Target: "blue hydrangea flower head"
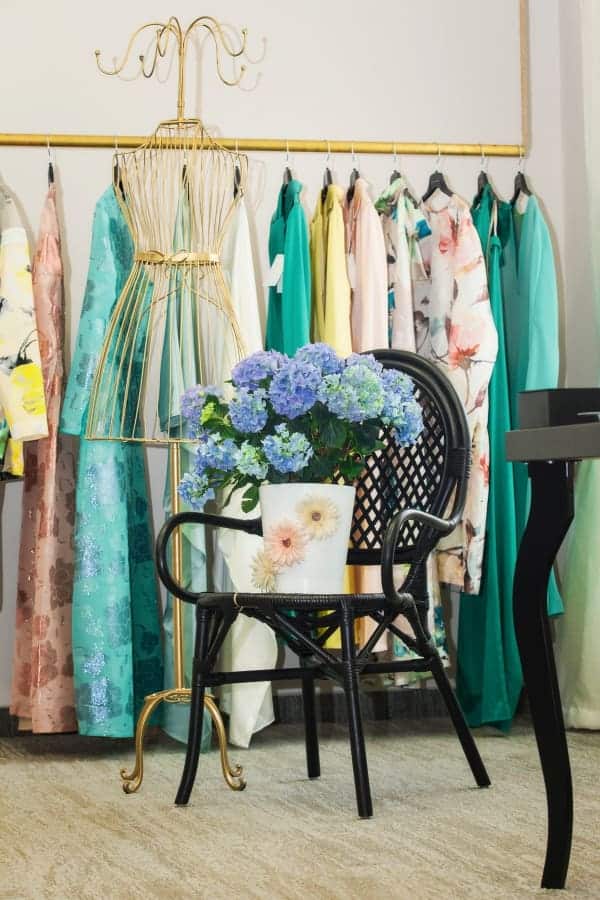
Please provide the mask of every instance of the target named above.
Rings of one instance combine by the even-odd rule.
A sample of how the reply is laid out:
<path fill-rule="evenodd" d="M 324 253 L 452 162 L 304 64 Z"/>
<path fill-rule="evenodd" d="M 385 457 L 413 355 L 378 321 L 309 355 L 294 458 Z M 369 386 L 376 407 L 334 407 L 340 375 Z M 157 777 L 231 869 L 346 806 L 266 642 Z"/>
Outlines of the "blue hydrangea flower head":
<path fill-rule="evenodd" d="M 270 464 L 278 473 L 285 474 L 298 472 L 307 466 L 314 453 L 312 446 L 306 436 L 299 432 L 290 432 L 285 424 L 280 424 L 275 428 L 276 434 L 266 436 L 263 440 L 262 445 L 265 456 Z"/>
<path fill-rule="evenodd" d="M 293 358 L 297 362 L 310 363 L 320 370 L 322 374 L 333 374 L 341 372 L 345 364 L 344 360 L 337 356 L 332 347 L 324 343 L 317 343 L 313 344 L 308 344 L 300 348 L 295 354 Z"/>
<path fill-rule="evenodd" d="M 287 418 L 292 419 L 302 415 L 312 408 L 317 399 L 317 391 L 322 379 L 322 375 L 319 369 L 311 363 L 291 359 L 285 363 L 273 377 L 269 390 L 269 398 L 276 413 Z"/>
<path fill-rule="evenodd" d="M 384 403 L 385 394 L 382 382 L 378 374 L 368 365 L 360 365 L 356 361 L 339 375 L 324 376 L 318 391 L 318 399 L 327 406 L 331 413 L 350 422 L 362 422 L 380 416 Z"/>
<path fill-rule="evenodd" d="M 245 441 L 238 449 L 236 464 L 236 468 L 244 475 L 262 480 L 266 479 L 268 471 L 268 464 L 262 451 L 258 448 Z"/>
<path fill-rule="evenodd" d="M 198 476 L 190 473 L 186 473 L 180 482 L 178 488 L 178 492 L 184 502 L 193 509 L 198 511 L 202 511 L 206 502 L 215 498 L 215 492 L 209 485 L 208 478 Z"/>
<path fill-rule="evenodd" d="M 195 385 L 184 392 L 181 399 L 181 413 L 183 417 L 192 431 L 197 430 L 200 424 L 200 417 L 207 398 L 212 397 L 218 399 L 222 399 L 223 393 L 220 388 L 213 385 Z"/>
<path fill-rule="evenodd" d="M 204 433 L 196 449 L 195 465 L 194 472 L 201 477 L 209 469 L 216 469 L 229 472 L 235 469 L 237 449 L 235 441 L 230 438 L 224 439 L 217 435 Z"/>
<path fill-rule="evenodd" d="M 273 350 L 267 351 L 261 350 L 242 360 L 233 367 L 232 374 L 232 382 L 238 388 L 243 387 L 251 390 L 259 387 L 265 379 L 273 375 L 285 362 L 288 358 L 283 354 Z"/>
<path fill-rule="evenodd" d="M 264 427 L 268 418 L 268 413 L 266 403 L 266 391 L 261 388 L 252 391 L 246 388 L 238 388 L 229 405 L 229 413 L 231 422 L 235 429 L 243 434 L 260 432 Z"/>
<path fill-rule="evenodd" d="M 366 367 L 370 369 L 374 372 L 381 376 L 384 371 L 384 366 L 371 354 L 365 354 L 353 353 L 346 358 L 346 367 L 359 366 Z"/>

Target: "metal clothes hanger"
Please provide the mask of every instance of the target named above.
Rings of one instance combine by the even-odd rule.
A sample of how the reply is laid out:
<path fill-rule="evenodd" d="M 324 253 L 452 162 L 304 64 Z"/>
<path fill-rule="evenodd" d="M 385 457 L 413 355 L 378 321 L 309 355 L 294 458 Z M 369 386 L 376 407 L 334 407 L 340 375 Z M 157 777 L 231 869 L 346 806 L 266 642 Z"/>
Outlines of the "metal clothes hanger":
<path fill-rule="evenodd" d="M 357 167 L 357 161 L 353 143 L 352 143 L 351 148 L 353 168 L 351 173 L 349 186 L 346 197 L 348 204 L 352 202 L 354 195 L 356 182 L 360 177 L 360 173 Z"/>
<path fill-rule="evenodd" d="M 115 153 L 113 163 L 113 184 L 118 191 L 123 200 L 125 200 L 125 194 L 118 159 L 118 145 L 117 138 L 115 135 L 114 144 Z"/>
<path fill-rule="evenodd" d="M 293 176 L 291 170 L 289 166 L 289 141 L 286 140 L 286 149 L 285 166 L 283 176 L 283 184 L 285 188 L 292 180 Z"/>
<path fill-rule="evenodd" d="M 394 167 L 390 177 L 389 183 L 391 184 L 398 179 L 402 177 L 400 172 L 398 169 L 398 160 L 395 142 L 393 145 L 393 165 Z"/>
<path fill-rule="evenodd" d="M 447 195 L 448 196 L 452 196 L 453 192 L 449 187 L 442 172 L 440 171 L 441 161 L 441 153 L 440 146 L 438 143 L 438 149 L 436 167 L 433 173 L 431 174 L 426 192 L 422 197 L 422 201 L 425 202 L 438 190 Z"/>
<path fill-rule="evenodd" d="M 495 198 L 495 193 L 491 187 L 491 186 L 487 172 L 488 160 L 485 155 L 483 150 L 483 146 L 481 146 L 480 165 L 480 171 L 477 180 L 477 193 L 472 204 L 477 206 L 481 201 L 485 187 L 489 186 Z"/>
<path fill-rule="evenodd" d="M 236 161 L 234 171 L 234 175 L 233 196 L 235 200 L 238 195 L 240 189 L 241 181 L 241 170 L 239 162 L 239 155 L 238 140 L 236 139 L 235 143 Z"/>
<path fill-rule="evenodd" d="M 520 194 L 525 194 L 528 198 L 532 193 L 527 182 L 524 172 L 524 157 L 522 148 L 521 147 L 517 173 L 514 182 L 514 193 L 510 204 L 515 204 Z"/>
<path fill-rule="evenodd" d="M 50 139 L 48 136 L 47 141 L 48 165 L 48 171 L 47 175 L 49 187 L 53 185 L 55 180 L 54 169 L 51 153 L 50 143 Z"/>
<path fill-rule="evenodd" d="M 333 183 L 333 179 L 330 166 L 331 154 L 329 141 L 327 141 L 327 148 L 326 165 L 323 177 L 323 183 L 321 191 L 321 202 L 324 203 L 326 199 L 328 187 Z"/>

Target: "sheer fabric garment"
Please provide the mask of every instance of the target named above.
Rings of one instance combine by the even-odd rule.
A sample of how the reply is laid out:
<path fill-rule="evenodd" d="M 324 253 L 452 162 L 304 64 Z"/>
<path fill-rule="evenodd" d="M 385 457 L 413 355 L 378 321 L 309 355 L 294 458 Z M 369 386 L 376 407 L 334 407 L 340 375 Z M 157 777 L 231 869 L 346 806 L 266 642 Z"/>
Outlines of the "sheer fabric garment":
<path fill-rule="evenodd" d="M 64 374 L 63 354 L 64 324 L 60 238 L 56 207 L 55 186 L 51 184 L 43 208 L 37 245 L 33 263 L 33 297 L 38 329 L 49 429 L 48 438 L 25 443 L 25 461 L 12 688 L 10 711 L 21 718 L 21 728 L 31 726 L 32 731 L 42 733 L 75 731 L 77 727 L 74 706 L 73 663 L 71 640 L 71 617 L 73 566 L 74 489 L 75 467 L 72 439 L 58 433 Z"/>

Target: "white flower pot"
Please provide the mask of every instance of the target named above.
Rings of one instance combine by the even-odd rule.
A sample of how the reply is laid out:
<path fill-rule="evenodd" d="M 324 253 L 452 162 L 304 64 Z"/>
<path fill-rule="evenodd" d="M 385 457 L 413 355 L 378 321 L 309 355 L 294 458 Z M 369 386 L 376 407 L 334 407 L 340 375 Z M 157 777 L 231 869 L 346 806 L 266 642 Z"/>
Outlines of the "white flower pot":
<path fill-rule="evenodd" d="M 316 483 L 295 483 L 280 485 L 265 485 L 260 488 L 260 503 L 263 527 L 264 549 L 256 555 L 253 565 L 253 582 L 256 589 L 289 593 L 342 593 L 344 584 L 344 570 L 346 562 L 355 497 L 355 487 Z"/>

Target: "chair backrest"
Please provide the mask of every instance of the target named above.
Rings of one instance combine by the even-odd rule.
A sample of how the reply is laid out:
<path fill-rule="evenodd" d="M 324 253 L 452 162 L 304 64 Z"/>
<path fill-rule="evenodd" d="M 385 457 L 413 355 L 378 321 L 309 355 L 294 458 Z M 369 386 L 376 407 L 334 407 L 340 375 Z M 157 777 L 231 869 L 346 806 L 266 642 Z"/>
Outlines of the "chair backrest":
<path fill-rule="evenodd" d="M 417 398 L 423 409 L 423 431 L 413 446 L 398 447 L 391 430 L 385 429 L 381 436 L 386 448 L 371 455 L 358 482 L 348 562 L 352 564 L 371 565 L 380 564 L 382 541 L 387 525 L 394 514 L 403 509 L 418 509 L 442 517 L 449 514 L 449 503 L 453 500 L 453 512 L 463 512 L 471 457 L 469 430 L 463 406 L 455 390 L 445 375 L 430 362 L 410 352 L 395 350 L 384 350 L 373 353 L 385 367 L 398 369 L 413 378 Z M 420 523 L 408 521 L 400 532 L 396 562 L 401 563 L 424 559 L 438 542 L 439 535 Z"/>

